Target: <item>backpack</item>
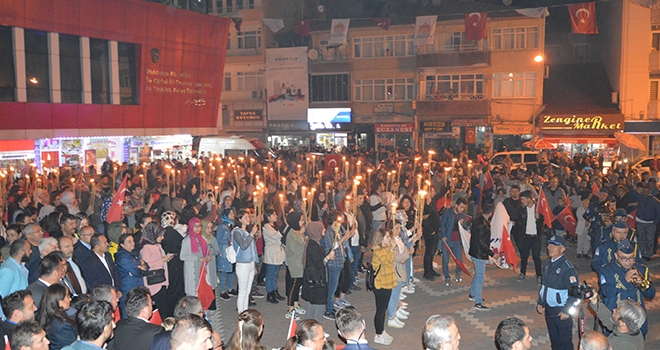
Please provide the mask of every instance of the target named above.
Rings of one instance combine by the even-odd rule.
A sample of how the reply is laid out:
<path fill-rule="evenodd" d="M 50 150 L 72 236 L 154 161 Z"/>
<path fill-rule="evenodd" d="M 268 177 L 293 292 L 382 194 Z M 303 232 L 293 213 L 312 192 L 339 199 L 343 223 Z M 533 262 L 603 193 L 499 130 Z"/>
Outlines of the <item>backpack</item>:
<path fill-rule="evenodd" d="M 286 245 L 286 241 L 287 235 L 292 229 L 289 225 L 285 225 L 284 229 L 281 232 L 281 243 L 282 245 Z"/>
<path fill-rule="evenodd" d="M 375 288 L 375 279 L 380 270 L 381 267 L 379 267 L 378 271 L 374 271 L 371 263 L 367 263 L 366 266 L 367 266 L 366 273 L 365 282 L 365 286 L 367 291 L 373 291 Z"/>

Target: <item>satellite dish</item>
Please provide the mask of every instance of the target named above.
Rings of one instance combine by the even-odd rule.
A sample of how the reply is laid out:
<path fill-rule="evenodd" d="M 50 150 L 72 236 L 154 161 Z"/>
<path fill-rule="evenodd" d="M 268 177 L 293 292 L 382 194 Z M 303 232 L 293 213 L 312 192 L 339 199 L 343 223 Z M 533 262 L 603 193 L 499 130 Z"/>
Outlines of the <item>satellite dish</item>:
<path fill-rule="evenodd" d="M 512 4 L 512 0 L 502 0 L 503 4 L 506 6 L 510 6 Z"/>
<path fill-rule="evenodd" d="M 319 55 L 318 51 L 315 49 L 310 49 L 307 55 L 310 60 L 314 61 L 318 59 Z"/>

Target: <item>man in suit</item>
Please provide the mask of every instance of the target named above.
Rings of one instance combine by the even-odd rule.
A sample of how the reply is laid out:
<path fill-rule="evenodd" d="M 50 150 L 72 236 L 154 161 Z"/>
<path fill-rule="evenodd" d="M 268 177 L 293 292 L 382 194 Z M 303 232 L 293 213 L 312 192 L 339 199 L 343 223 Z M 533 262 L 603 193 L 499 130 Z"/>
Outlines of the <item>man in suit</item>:
<path fill-rule="evenodd" d="M 458 348 L 461 337 L 454 320 L 451 316 L 433 315 L 426 322 L 423 333 L 423 340 L 426 350 L 457 350 Z"/>
<path fill-rule="evenodd" d="M 39 278 L 34 282 L 29 285 L 27 289 L 30 291 L 36 306 L 39 307 L 42 298 L 45 291 L 50 285 L 60 283 L 62 277 L 66 275 L 66 271 L 67 267 L 65 254 L 60 251 L 54 251 L 43 257 L 39 265 Z"/>
<path fill-rule="evenodd" d="M 48 350 L 50 342 L 46 336 L 46 333 L 42 327 L 37 323 L 33 321 L 28 321 L 17 325 L 15 329 L 12 332 L 11 349 L 28 350 Z"/>
<path fill-rule="evenodd" d="M 108 252 L 108 247 L 109 245 L 105 236 L 101 234 L 94 234 L 90 240 L 90 244 L 92 249 L 92 255 L 86 262 L 82 263 L 82 272 L 87 286 L 90 290 L 99 285 L 105 284 L 114 286 L 118 291 L 122 288 L 121 279 L 116 266 Z"/>
<path fill-rule="evenodd" d="M 45 237 L 40 240 L 38 245 L 39 257 L 37 261 L 37 269 L 29 270 L 28 277 L 28 282 L 31 283 L 35 282 L 39 276 L 39 271 L 38 267 L 42 259 L 51 252 L 59 249 L 58 242 L 55 238 L 51 237 Z"/>
<path fill-rule="evenodd" d="M 129 317 L 120 320 L 117 324 L 115 331 L 115 337 L 108 343 L 108 350 L 132 349 L 137 350 L 150 350 L 154 336 L 163 331 L 163 327 L 148 322 L 152 315 L 152 299 L 148 288 L 144 287 L 137 287 L 127 292 L 125 303 L 126 313 Z"/>
<path fill-rule="evenodd" d="M 87 259 L 93 255 L 91 244 L 91 238 L 95 233 L 94 229 L 90 226 L 85 226 L 80 229 L 79 234 L 80 238 L 74 245 L 74 250 L 73 254 L 76 259 L 78 264 L 84 264 Z"/>
<path fill-rule="evenodd" d="M 76 316 L 76 323 L 80 339 L 68 346 L 61 349 L 64 350 L 98 350 L 103 348 L 108 339 L 112 338 L 114 325 L 112 321 L 113 313 L 109 303 L 102 301 L 92 301 L 82 307 Z"/>
<path fill-rule="evenodd" d="M 358 349 L 363 350 L 368 350 L 372 349 L 369 345 L 365 335 L 366 323 L 362 316 L 353 305 L 338 310 L 335 316 L 335 322 L 339 336 L 344 339 L 346 343 L 345 350 L 354 350 Z"/>
<path fill-rule="evenodd" d="M 12 336 L 12 332 L 18 323 L 28 321 L 33 321 L 35 316 L 36 307 L 29 291 L 25 290 L 19 290 L 5 297 L 2 301 L 2 309 L 7 318 L 5 321 L 0 321 L 0 349 L 5 349 L 5 341 L 4 337 L 7 336 L 11 344 Z"/>
<path fill-rule="evenodd" d="M 29 243 L 31 247 L 31 253 L 27 255 L 29 255 L 29 260 L 26 262 L 25 267 L 29 271 L 37 271 L 38 269 L 39 262 L 41 258 L 40 253 L 38 247 L 40 242 L 43 238 L 43 230 L 39 224 L 35 223 L 27 224 L 23 229 L 23 234 L 25 238 Z M 38 277 L 38 273 L 33 272 L 31 276 L 28 274 L 28 283 L 34 282 Z"/>
<path fill-rule="evenodd" d="M 66 256 L 67 264 L 67 269 L 65 277 L 62 279 L 62 283 L 70 290 L 72 296 L 76 297 L 87 293 L 87 287 L 83 278 L 80 266 L 74 256 L 74 248 L 73 239 L 67 236 L 63 236 L 58 239 L 61 252 Z"/>
<path fill-rule="evenodd" d="M 213 331 L 210 323 L 201 317 L 196 315 L 188 315 L 178 320 L 173 328 L 172 333 L 171 350 L 188 350 L 209 349 L 213 349 Z"/>
<path fill-rule="evenodd" d="M 10 256 L 0 267 L 0 290 L 0 297 L 6 297 L 15 291 L 24 289 L 28 287 L 28 270 L 21 264 L 29 261 L 32 250 L 31 246 L 25 239 L 18 239 L 11 244 L 10 251 Z"/>

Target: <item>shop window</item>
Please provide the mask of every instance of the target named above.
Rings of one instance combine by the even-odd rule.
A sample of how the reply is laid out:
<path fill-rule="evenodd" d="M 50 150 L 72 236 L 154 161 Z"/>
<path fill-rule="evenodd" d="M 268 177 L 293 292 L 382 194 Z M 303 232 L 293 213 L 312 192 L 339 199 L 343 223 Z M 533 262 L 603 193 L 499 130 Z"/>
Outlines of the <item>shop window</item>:
<path fill-rule="evenodd" d="M 650 83 L 650 100 L 658 100 L 658 91 L 659 81 L 657 80 L 652 80 Z"/>
<path fill-rule="evenodd" d="M 491 32 L 492 36 L 492 49 L 495 50 L 531 49 L 539 48 L 539 30 L 537 26 L 532 27 L 503 28 L 493 29 Z"/>
<path fill-rule="evenodd" d="M 110 104 L 110 77 L 109 54 L 109 48 L 108 41 L 100 39 L 90 38 L 90 53 L 92 93 L 92 103 L 97 104 Z"/>
<path fill-rule="evenodd" d="M 0 25 L 0 67 L 3 67 L 0 70 L 0 101 L 16 101 L 16 96 L 15 92 L 16 84 L 13 47 L 13 36 L 11 27 L 3 26 Z"/>
<path fill-rule="evenodd" d="M 362 37 L 353 39 L 353 58 L 396 57 L 415 56 L 414 35 L 392 35 L 390 36 Z"/>
<path fill-rule="evenodd" d="M 456 32 L 440 33 L 438 36 L 438 51 L 452 52 L 471 51 L 484 50 L 488 50 L 488 40 L 486 39 L 475 41 L 467 40 L 464 31 L 462 32 Z"/>
<path fill-rule="evenodd" d="M 455 74 L 453 75 L 448 75 L 426 76 L 426 90 L 425 92 L 427 100 L 451 100 L 484 99 L 484 74 Z"/>
<path fill-rule="evenodd" d="M 232 86 L 231 85 L 231 72 L 226 72 L 224 73 L 223 86 L 223 91 L 231 91 Z"/>
<path fill-rule="evenodd" d="M 261 47 L 261 28 L 253 31 L 246 31 L 238 32 L 237 35 L 238 45 L 238 49 L 257 49 Z"/>
<path fill-rule="evenodd" d="M 26 68 L 27 90 L 27 102 L 50 102 L 49 60 L 48 57 L 48 37 L 46 32 L 36 30 L 24 29 L 25 41 L 25 58 Z"/>
<path fill-rule="evenodd" d="M 536 96 L 536 72 L 517 72 L 515 73 L 495 73 L 493 76 L 493 98 L 530 98 Z"/>
<path fill-rule="evenodd" d="M 82 103 L 82 79 L 80 45 L 80 37 L 71 35 L 61 34 L 59 36 L 60 66 L 61 103 Z"/>
<path fill-rule="evenodd" d="M 400 100 L 410 100 L 414 99 L 414 78 L 398 78 L 396 79 L 371 79 L 355 80 L 355 92 L 354 97 L 356 101 L 377 101 Z"/>
<path fill-rule="evenodd" d="M 263 71 L 253 71 L 249 72 L 237 72 L 237 91 L 255 91 L 263 89 L 265 85 L 265 81 Z"/>
<path fill-rule="evenodd" d="M 118 42 L 119 77 L 120 87 L 120 103 L 123 105 L 134 105 L 139 104 L 138 99 L 138 92 L 136 84 L 136 45 L 128 43 Z"/>
<path fill-rule="evenodd" d="M 345 101 L 350 101 L 349 86 L 349 74 L 330 74 L 328 75 L 310 75 L 309 79 L 310 95 L 310 102 L 322 102 Z"/>

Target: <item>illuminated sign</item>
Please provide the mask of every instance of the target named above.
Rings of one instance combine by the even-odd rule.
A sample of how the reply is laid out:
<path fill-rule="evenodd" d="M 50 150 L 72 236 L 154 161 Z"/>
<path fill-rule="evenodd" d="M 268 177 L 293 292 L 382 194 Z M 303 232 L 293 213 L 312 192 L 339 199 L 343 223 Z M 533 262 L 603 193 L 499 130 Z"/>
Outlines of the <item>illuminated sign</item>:
<path fill-rule="evenodd" d="M 624 129 L 624 116 L 621 114 L 610 114 L 608 115 L 598 115 L 594 116 L 590 115 L 546 115 L 541 118 L 541 128 L 545 130 L 570 130 L 593 131 L 616 131 Z"/>
<path fill-rule="evenodd" d="M 309 108 L 307 114 L 307 120 L 310 125 L 315 124 L 330 124 L 345 123 L 343 124 L 351 123 L 351 108 Z"/>

